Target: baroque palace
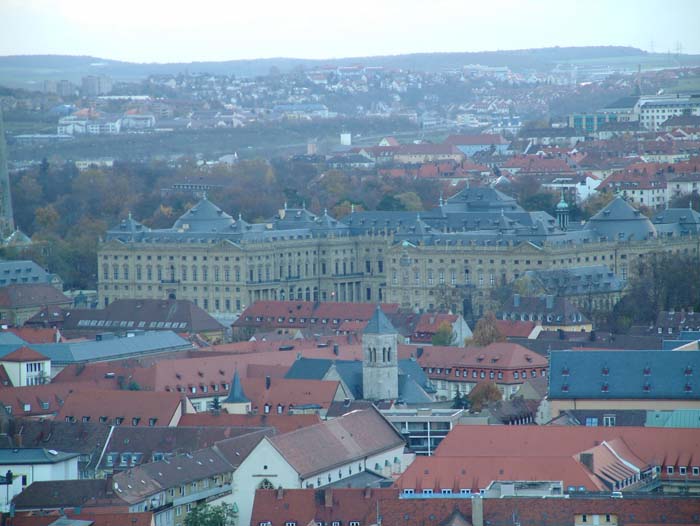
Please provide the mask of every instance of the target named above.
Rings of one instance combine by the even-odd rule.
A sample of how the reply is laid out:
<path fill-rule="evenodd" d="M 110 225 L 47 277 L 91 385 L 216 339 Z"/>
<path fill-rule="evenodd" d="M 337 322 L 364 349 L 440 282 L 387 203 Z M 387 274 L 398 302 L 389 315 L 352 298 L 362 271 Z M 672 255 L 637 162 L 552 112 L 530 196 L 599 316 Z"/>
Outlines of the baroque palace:
<path fill-rule="evenodd" d="M 129 217 L 108 232 L 98 251 L 99 294 L 102 305 L 121 298 L 188 299 L 210 312 L 239 312 L 257 300 L 281 300 L 383 302 L 399 303 L 402 308 L 424 311 L 447 309 L 473 317 L 492 307 L 489 290 L 516 279 L 529 270 L 564 269 L 580 266 L 606 265 L 624 281 L 634 270 L 636 261 L 653 252 L 700 255 L 700 214 L 688 209 L 665 209 L 649 219 L 619 197 L 584 224 L 569 223 L 568 205 L 562 200 L 558 205 L 555 218 L 545 212 L 526 212 L 511 197 L 491 188 L 466 188 L 430 211 L 418 212 L 354 211 L 340 221 L 326 214 L 318 216 L 305 209 L 285 208 L 266 222 L 254 224 L 232 217 L 204 198 L 167 229 L 150 229 Z"/>

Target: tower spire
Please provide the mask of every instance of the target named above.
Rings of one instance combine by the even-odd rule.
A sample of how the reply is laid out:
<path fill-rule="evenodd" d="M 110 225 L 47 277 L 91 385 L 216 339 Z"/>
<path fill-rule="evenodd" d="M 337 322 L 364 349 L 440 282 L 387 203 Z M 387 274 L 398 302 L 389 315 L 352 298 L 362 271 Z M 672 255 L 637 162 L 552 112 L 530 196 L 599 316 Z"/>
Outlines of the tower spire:
<path fill-rule="evenodd" d="M 11 193 L 7 163 L 7 147 L 5 141 L 5 136 L 2 112 L 0 109 L 0 233 L 7 235 L 14 232 L 15 228 L 13 216 Z"/>

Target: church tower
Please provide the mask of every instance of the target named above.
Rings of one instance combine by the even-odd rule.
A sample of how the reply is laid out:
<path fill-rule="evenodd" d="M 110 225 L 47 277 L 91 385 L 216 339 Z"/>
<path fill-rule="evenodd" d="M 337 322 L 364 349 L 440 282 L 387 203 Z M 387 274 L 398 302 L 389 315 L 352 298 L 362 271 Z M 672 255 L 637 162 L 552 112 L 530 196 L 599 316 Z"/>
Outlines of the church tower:
<path fill-rule="evenodd" d="M 11 234 L 15 230 L 14 225 L 13 214 L 10 190 L 10 184 L 7 163 L 7 149 L 5 141 L 4 125 L 3 123 L 2 112 L 0 109 L 0 234 L 5 237 Z"/>
<path fill-rule="evenodd" d="M 367 400 L 394 400 L 398 398 L 398 357 L 397 340 L 398 334 L 396 330 L 378 305 L 372 317 L 367 324 L 362 337 L 363 359 L 363 398 Z"/>
<path fill-rule="evenodd" d="M 558 225 L 561 230 L 567 230 L 569 221 L 569 207 L 564 197 L 564 192 L 562 189 L 561 195 L 561 199 L 556 208 L 557 219 Z"/>

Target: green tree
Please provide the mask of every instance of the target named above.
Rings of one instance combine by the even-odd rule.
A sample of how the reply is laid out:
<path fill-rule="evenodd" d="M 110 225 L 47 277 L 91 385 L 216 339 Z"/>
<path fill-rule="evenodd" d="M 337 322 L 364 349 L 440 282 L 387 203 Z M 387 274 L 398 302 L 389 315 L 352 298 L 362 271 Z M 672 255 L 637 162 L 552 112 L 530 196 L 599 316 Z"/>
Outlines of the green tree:
<path fill-rule="evenodd" d="M 453 400 L 452 408 L 457 409 L 465 409 L 469 408 L 469 400 L 467 395 L 461 395 L 459 391 L 457 391 Z"/>
<path fill-rule="evenodd" d="M 477 323 L 473 335 L 472 343 L 478 346 L 486 346 L 492 343 L 505 341 L 505 337 L 501 334 L 496 325 L 497 320 L 493 312 L 487 312 Z"/>
<path fill-rule="evenodd" d="M 223 503 L 215 506 L 206 504 L 193 508 L 187 515 L 184 522 L 184 526 L 235 526 L 237 515 L 232 504 Z"/>
<path fill-rule="evenodd" d="M 479 382 L 469 394 L 468 397 L 471 409 L 477 412 L 480 411 L 491 402 L 502 400 L 502 394 L 499 388 L 493 382 Z"/>
<path fill-rule="evenodd" d="M 447 321 L 441 323 L 437 330 L 432 337 L 431 343 L 436 346 L 451 346 L 455 344 L 455 339 L 452 331 L 452 327 Z"/>

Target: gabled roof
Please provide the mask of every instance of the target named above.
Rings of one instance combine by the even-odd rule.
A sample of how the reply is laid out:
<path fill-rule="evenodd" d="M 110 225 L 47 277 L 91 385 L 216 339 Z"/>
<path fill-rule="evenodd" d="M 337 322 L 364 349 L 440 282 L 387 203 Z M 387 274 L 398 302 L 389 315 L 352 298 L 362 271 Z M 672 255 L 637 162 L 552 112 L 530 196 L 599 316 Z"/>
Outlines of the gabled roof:
<path fill-rule="evenodd" d="M 73 301 L 51 285 L 47 284 L 14 284 L 0 288 L 0 307 L 15 308 L 31 307 L 47 305 L 70 305 Z"/>
<path fill-rule="evenodd" d="M 96 391 L 83 390 L 71 393 L 64 403 L 57 417 L 60 419 L 73 418 L 77 421 L 81 421 L 86 417 L 92 422 L 100 422 L 100 418 L 106 418 L 106 423 L 114 423 L 116 418 L 123 418 L 122 425 L 139 426 L 159 425 L 167 426 L 171 423 L 181 403 L 181 395 L 177 393 L 142 391 L 116 391 L 106 390 Z M 149 423 L 154 420 L 155 424 Z"/>
<path fill-rule="evenodd" d="M 27 346 L 22 346 L 16 350 L 0 358 L 0 362 L 21 362 L 19 363 L 34 361 L 45 361 L 49 359 L 42 354 Z"/>
<path fill-rule="evenodd" d="M 80 479 L 76 480 L 63 480 L 34 482 L 13 498 L 13 502 L 17 510 L 28 509 L 52 509 L 82 507 L 88 508 L 98 506 L 127 506 L 126 502 L 115 495 L 107 479 Z"/>
<path fill-rule="evenodd" d="M 316 414 L 285 414 L 279 415 L 274 412 L 267 414 L 237 414 L 217 413 L 208 412 L 206 413 L 189 413 L 182 416 L 177 426 L 211 427 L 228 426 L 267 427 L 274 428 L 278 434 L 285 433 L 320 423 L 320 417 Z"/>
<path fill-rule="evenodd" d="M 17 464 L 21 465 L 40 464 L 53 464 L 69 460 L 80 455 L 76 453 L 58 452 L 54 450 L 48 450 L 44 448 L 0 448 L 0 465 L 10 465 Z"/>
<path fill-rule="evenodd" d="M 404 445 L 404 439 L 393 426 L 375 409 L 359 410 L 316 425 L 267 439 L 301 477 L 306 478 L 358 459 L 363 459 Z"/>
<path fill-rule="evenodd" d="M 493 481 L 502 481 L 563 480 L 565 486 L 585 487 L 589 491 L 599 491 L 604 489 L 603 485 L 579 462 L 572 455 L 553 457 L 548 456 L 536 457 L 525 457 L 506 455 L 471 457 L 467 454 L 463 456 L 447 456 L 417 457 L 395 483 L 401 489 L 413 489 L 417 492 L 426 489 L 431 489 L 436 493 L 440 493 L 442 489 L 449 489 L 458 494 L 461 489 L 469 489 L 476 493 L 481 489 L 486 489 Z"/>

